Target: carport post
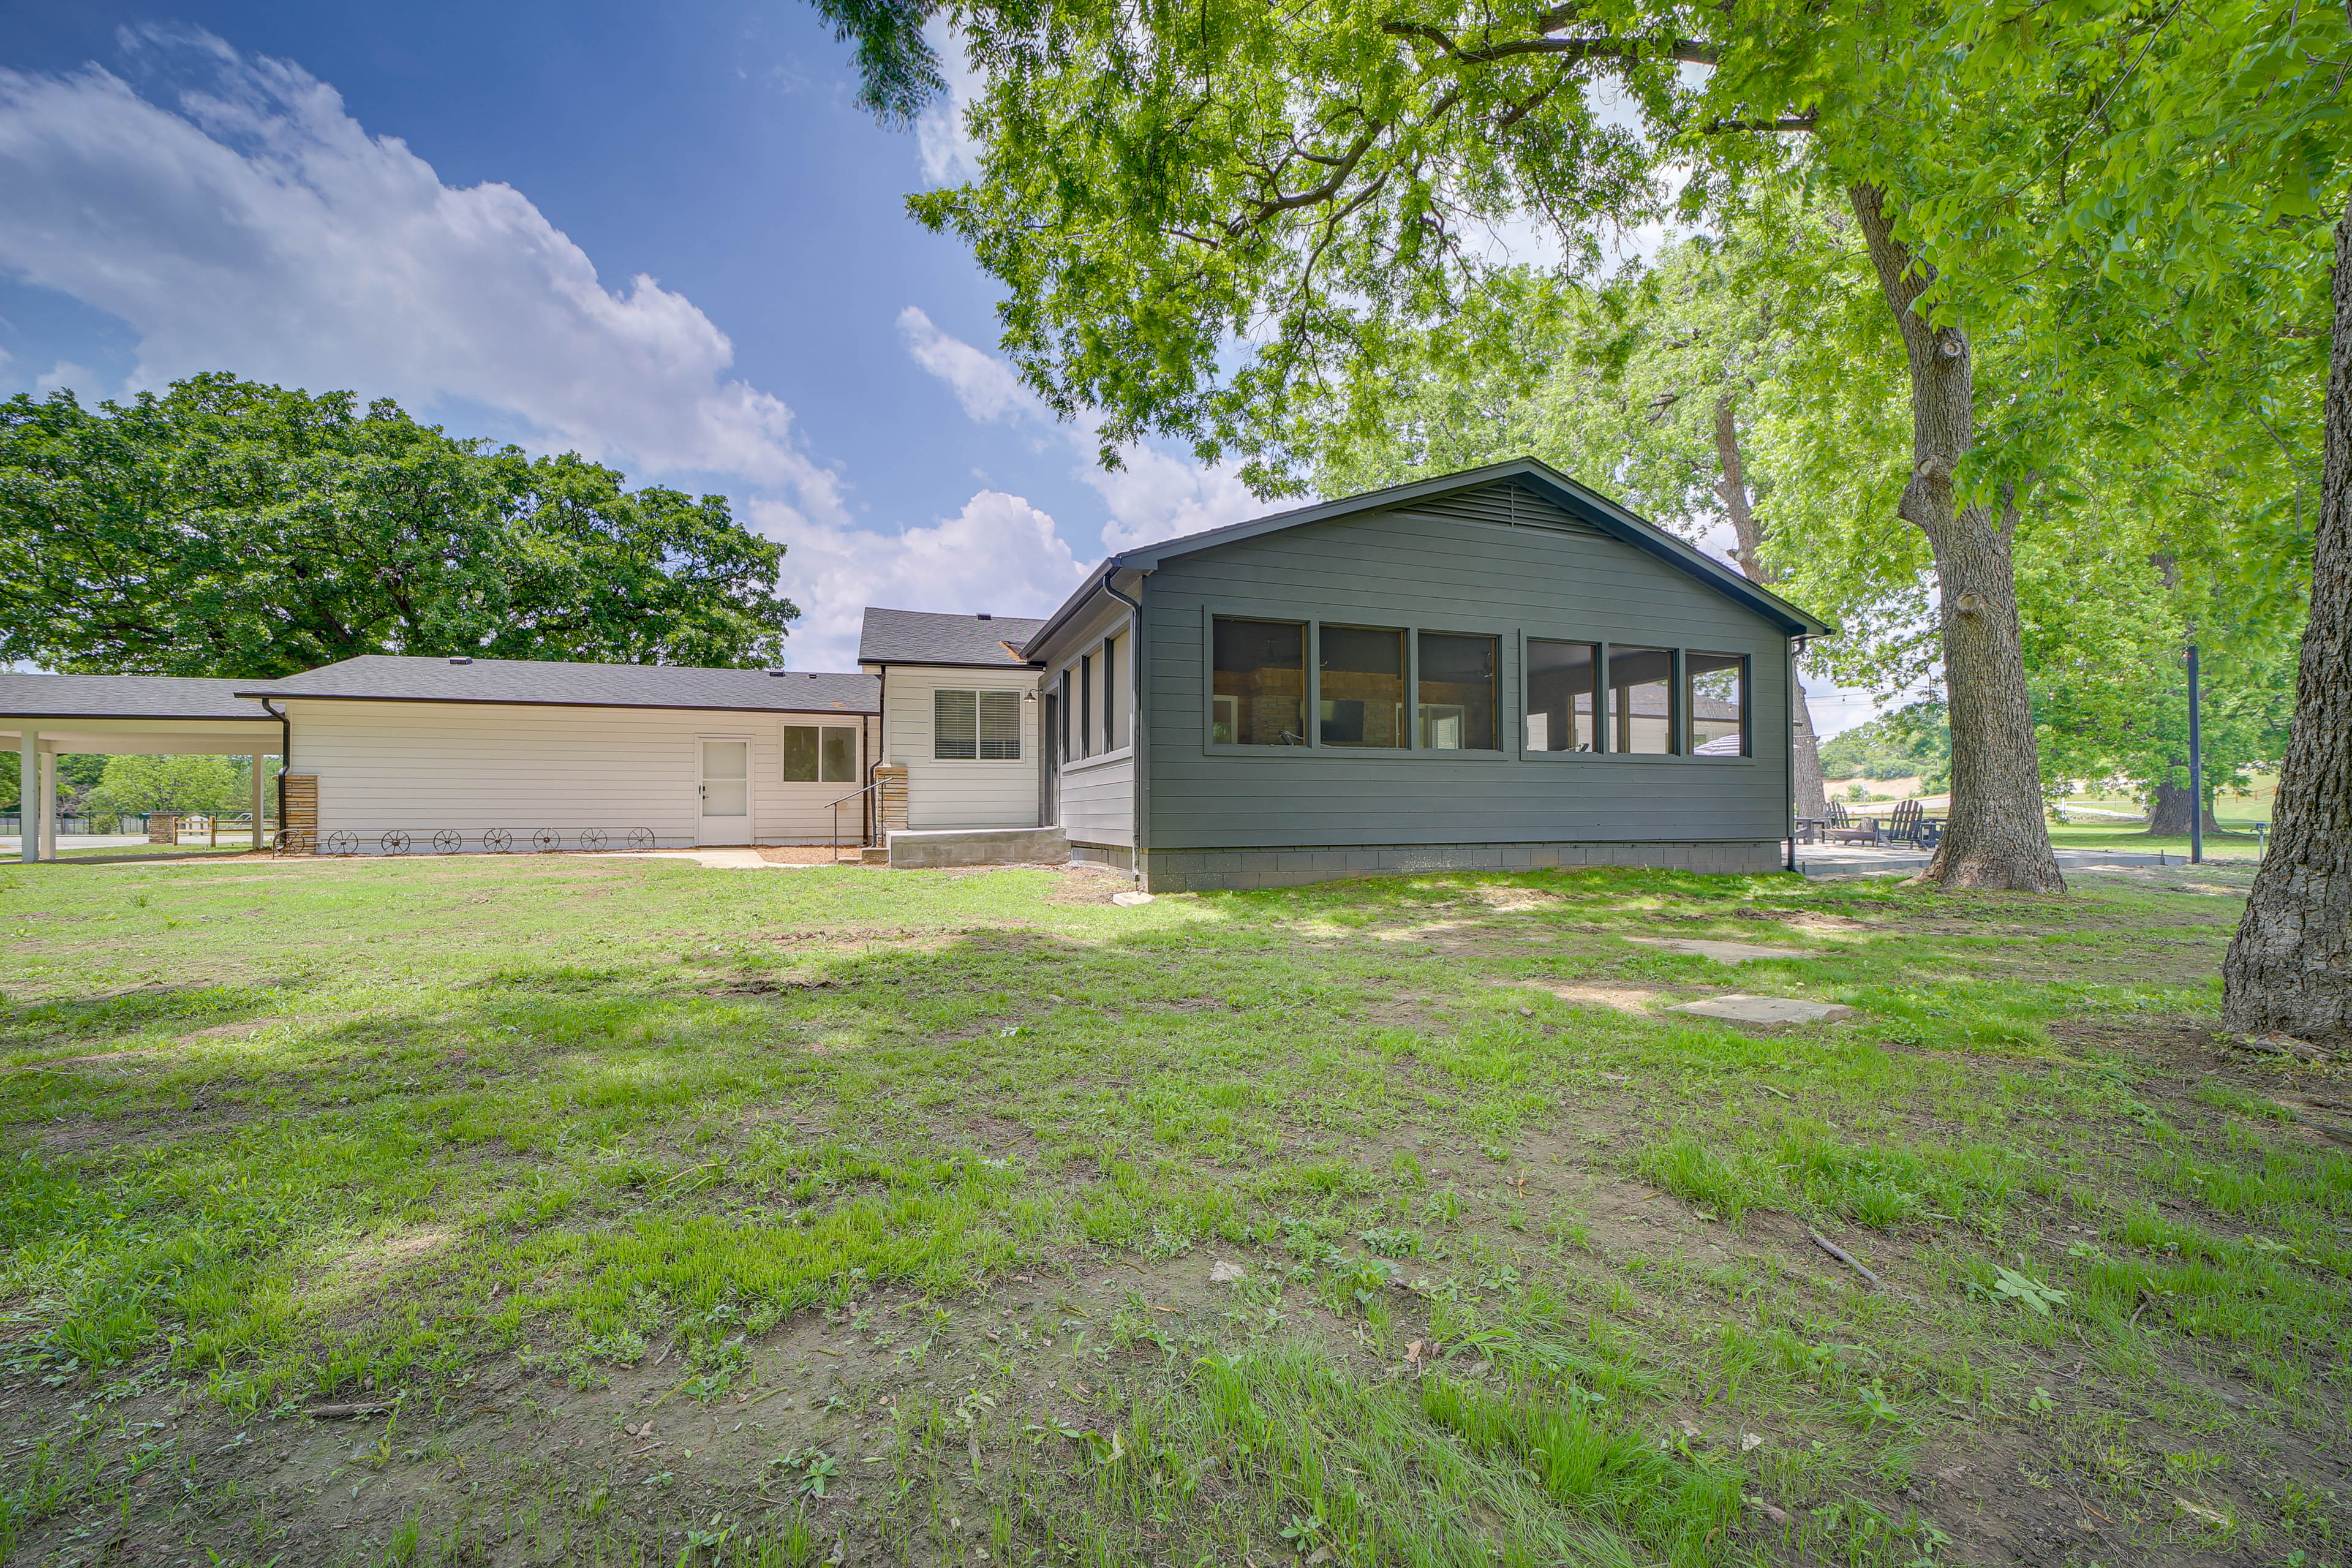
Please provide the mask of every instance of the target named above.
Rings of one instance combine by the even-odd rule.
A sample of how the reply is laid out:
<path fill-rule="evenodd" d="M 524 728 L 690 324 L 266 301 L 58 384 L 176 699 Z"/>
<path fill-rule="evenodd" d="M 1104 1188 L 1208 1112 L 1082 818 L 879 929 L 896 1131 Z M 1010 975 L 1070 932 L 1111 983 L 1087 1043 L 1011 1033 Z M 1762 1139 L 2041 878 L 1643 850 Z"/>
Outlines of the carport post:
<path fill-rule="evenodd" d="M 54 752 L 43 752 L 38 755 L 41 858 L 53 862 L 59 858 L 57 822 L 58 800 L 57 779 L 57 757 Z"/>
<path fill-rule="evenodd" d="M 21 728 L 20 784 L 20 859 L 27 864 L 39 860 L 40 837 L 37 827 L 40 801 L 40 769 L 38 763 L 38 733 L 28 722 Z"/>
<path fill-rule="evenodd" d="M 263 816 L 264 793 L 263 777 L 264 755 L 257 754 L 250 757 L 250 805 L 252 819 L 252 847 L 257 853 L 264 847 Z"/>

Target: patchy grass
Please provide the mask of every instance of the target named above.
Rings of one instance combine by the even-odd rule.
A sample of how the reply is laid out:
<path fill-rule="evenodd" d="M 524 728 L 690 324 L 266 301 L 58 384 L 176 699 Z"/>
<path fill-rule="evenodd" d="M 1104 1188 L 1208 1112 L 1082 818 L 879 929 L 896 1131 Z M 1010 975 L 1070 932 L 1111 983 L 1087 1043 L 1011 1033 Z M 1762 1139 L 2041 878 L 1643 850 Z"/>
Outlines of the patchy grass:
<path fill-rule="evenodd" d="M 0 1026 L 0 1556 L 13 1562 L 625 1563 L 1888 1563 L 2001 1559 L 2343 1563 L 2352 1184 L 2342 1072 L 2217 1056 L 2214 976 L 2247 873 L 2226 867 L 2084 878 L 2063 898 L 1945 897 L 1887 884 L 1632 872 L 1406 878 L 1113 907 L 1104 872 L 715 871 L 670 863 L 557 858 L 0 868 L 0 931 L 10 933 Z M 1732 989 L 1845 1003 L 1851 1022 L 1760 1036 L 1664 1009 Z M 1759 941 L 1790 955 L 1728 967 L 1633 937 Z M 1881 1277 L 1880 1290 L 1813 1242 L 1816 1231 Z"/>

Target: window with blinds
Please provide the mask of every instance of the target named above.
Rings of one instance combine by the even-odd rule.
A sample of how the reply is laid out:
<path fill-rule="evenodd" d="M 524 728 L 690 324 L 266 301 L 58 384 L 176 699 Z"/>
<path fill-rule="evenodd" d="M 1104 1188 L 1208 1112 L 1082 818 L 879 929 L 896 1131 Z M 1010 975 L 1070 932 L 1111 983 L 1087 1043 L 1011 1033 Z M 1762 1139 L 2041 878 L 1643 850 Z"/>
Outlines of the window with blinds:
<path fill-rule="evenodd" d="M 934 691 L 934 756 L 936 760 L 1019 760 L 1021 755 L 1021 700 L 1019 692 L 941 689 Z"/>

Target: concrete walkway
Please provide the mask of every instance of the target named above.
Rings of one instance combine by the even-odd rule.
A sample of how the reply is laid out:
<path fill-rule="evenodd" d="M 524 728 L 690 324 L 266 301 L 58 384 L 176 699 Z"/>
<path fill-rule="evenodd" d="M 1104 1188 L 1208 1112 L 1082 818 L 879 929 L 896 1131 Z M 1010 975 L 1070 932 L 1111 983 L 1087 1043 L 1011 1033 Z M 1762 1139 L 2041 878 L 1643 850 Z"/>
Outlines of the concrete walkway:
<path fill-rule="evenodd" d="M 1809 877 L 1835 877 L 1878 875 L 1909 875 L 1927 868 L 1933 853 L 1913 847 L 1844 844 L 1801 844 L 1795 847 L 1799 870 Z M 2187 855 L 2159 851 L 2075 850 L 2054 850 L 2054 858 L 2061 869 L 2102 868 L 2155 868 L 2189 865 Z"/>
<path fill-rule="evenodd" d="M 60 834 L 57 841 L 59 851 L 81 849 L 110 849 L 146 845 L 149 841 L 145 835 L 113 835 Z M 0 858 L 16 859 L 21 855 L 22 840 L 19 835 L 0 836 Z"/>
<path fill-rule="evenodd" d="M 755 847 L 711 847 L 707 848 L 636 851 L 607 851 L 580 858 L 599 859 L 636 858 L 692 862 L 709 868 L 724 869 L 756 869 L 804 870 L 823 868 L 819 866 L 778 862 L 765 859 Z"/>

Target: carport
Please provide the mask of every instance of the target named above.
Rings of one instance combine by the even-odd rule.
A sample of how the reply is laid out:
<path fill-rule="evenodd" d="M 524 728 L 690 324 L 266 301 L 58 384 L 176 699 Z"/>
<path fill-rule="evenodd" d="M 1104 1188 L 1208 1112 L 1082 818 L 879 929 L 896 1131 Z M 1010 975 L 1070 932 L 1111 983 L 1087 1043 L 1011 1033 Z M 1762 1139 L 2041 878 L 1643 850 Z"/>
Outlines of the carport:
<path fill-rule="evenodd" d="M 263 847 L 263 760 L 285 752 L 282 722 L 260 702 L 233 694 L 254 682 L 215 679 L 0 674 L 0 743 L 14 743 L 20 755 L 21 860 L 56 860 L 57 756 L 67 753 L 247 756 L 251 759 L 254 847 Z"/>

